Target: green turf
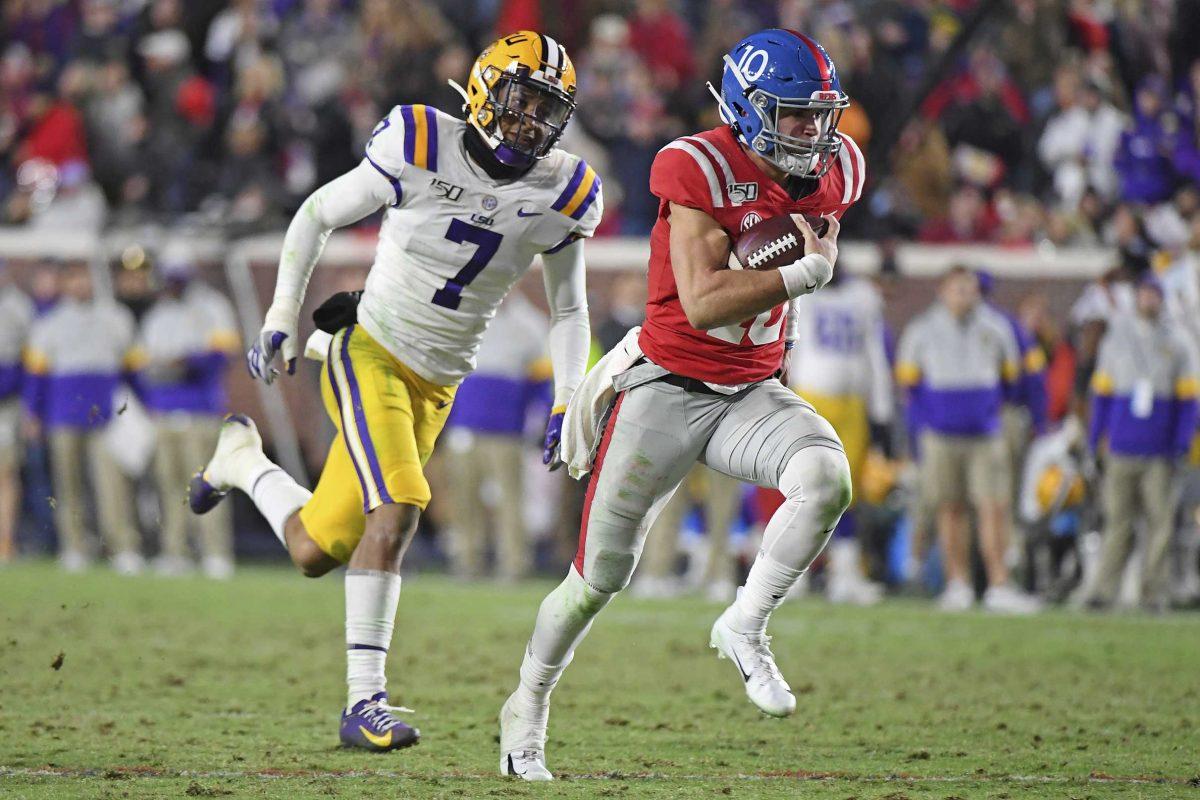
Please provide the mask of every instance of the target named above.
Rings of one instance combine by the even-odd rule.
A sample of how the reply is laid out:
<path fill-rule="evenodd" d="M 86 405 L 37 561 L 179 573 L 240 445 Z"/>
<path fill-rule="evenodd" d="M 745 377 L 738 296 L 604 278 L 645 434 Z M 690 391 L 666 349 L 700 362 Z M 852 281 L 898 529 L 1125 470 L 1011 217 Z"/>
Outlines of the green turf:
<path fill-rule="evenodd" d="M 643 602 L 621 597 L 605 611 L 556 691 L 548 762 L 562 779 L 550 786 L 528 786 L 496 778 L 495 712 L 511 688 L 536 607 L 549 582 L 514 588 L 460 584 L 425 575 L 405 580 L 389 673 L 393 700 L 415 708 L 424 739 L 415 749 L 382 755 L 343 751 L 334 746 L 343 688 L 342 584 L 336 575 L 314 582 L 282 569 L 245 569 L 228 585 L 193 579 L 123 579 L 102 571 L 69 577 L 42 563 L 0 570 L 0 798 L 244 796 L 257 797 L 484 797 L 1023 798 L 1200 797 L 1200 616 L 1100 617 L 1055 613 L 1032 619 L 939 615 L 926 604 L 899 602 L 868 610 L 832 608 L 813 600 L 787 605 L 772 622 L 776 653 L 800 700 L 798 715 L 783 721 L 763 717 L 745 701 L 735 669 L 706 648 L 708 627 L 720 608 L 700 601 Z"/>

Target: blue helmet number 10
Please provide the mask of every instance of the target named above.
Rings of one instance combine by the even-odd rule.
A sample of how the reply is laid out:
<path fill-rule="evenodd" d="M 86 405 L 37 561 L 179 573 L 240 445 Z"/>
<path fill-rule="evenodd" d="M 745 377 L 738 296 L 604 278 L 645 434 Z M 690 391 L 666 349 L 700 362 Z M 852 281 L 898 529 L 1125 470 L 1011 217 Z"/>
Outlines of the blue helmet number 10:
<path fill-rule="evenodd" d="M 746 81 L 757 81 L 766 70 L 768 63 L 768 55 L 766 51 L 761 49 L 747 48 L 737 62 L 738 69 Z"/>

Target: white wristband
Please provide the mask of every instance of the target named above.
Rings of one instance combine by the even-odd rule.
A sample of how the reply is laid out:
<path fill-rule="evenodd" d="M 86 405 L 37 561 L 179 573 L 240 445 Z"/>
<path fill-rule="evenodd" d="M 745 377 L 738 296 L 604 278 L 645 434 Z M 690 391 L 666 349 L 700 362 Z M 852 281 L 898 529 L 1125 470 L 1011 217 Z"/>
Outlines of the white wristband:
<path fill-rule="evenodd" d="M 811 293 L 825 285 L 832 275 L 833 266 L 825 256 L 819 253 L 812 253 L 791 264 L 780 267 L 778 271 L 782 278 L 789 298 L 794 299 L 800 296 Z"/>

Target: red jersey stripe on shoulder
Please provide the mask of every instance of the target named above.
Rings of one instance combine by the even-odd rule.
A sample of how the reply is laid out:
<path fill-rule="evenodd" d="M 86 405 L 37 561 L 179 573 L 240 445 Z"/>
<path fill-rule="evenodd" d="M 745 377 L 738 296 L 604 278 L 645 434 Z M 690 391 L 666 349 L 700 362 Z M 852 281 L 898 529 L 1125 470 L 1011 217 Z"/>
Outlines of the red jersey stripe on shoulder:
<path fill-rule="evenodd" d="M 706 150 L 713 161 L 720 169 L 725 181 L 726 186 L 735 182 L 732 169 L 726 157 L 714 144 L 703 138 L 696 136 L 682 137 L 682 140 L 701 145 Z"/>
<path fill-rule="evenodd" d="M 683 151 L 692 157 L 705 177 L 710 191 L 713 208 L 720 208 L 725 206 L 722 189 L 713 162 L 706 152 L 692 143 L 683 139 L 678 139 L 665 146 L 662 150 L 669 150 L 674 149 Z"/>
<path fill-rule="evenodd" d="M 849 149 L 854 168 L 854 190 L 849 202 L 856 202 L 861 198 L 865 184 L 866 172 L 865 158 L 857 144 L 848 134 L 839 133 L 843 140 L 843 149 Z"/>
<path fill-rule="evenodd" d="M 855 180 L 852 159 L 849 149 L 843 138 L 842 146 L 838 149 L 838 159 L 841 170 L 844 187 L 841 202 L 842 205 L 849 205 L 852 201 L 852 197 Z"/>

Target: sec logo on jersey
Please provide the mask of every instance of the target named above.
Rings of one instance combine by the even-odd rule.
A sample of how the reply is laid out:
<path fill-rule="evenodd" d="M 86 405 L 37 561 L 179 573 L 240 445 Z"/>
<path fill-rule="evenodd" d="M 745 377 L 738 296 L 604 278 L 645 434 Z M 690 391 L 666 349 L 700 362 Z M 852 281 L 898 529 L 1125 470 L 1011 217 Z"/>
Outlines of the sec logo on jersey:
<path fill-rule="evenodd" d="M 754 226 L 762 221 L 762 218 L 759 213 L 752 211 L 744 215 L 740 224 L 740 230 L 743 232 Z"/>

